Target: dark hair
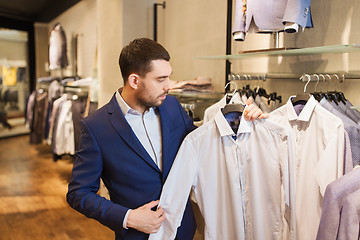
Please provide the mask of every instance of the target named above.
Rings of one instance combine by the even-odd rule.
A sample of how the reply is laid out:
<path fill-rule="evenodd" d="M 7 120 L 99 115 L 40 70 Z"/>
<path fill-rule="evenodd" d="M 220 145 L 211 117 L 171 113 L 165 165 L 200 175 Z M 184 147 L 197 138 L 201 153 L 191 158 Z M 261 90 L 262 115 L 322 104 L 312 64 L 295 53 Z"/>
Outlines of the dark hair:
<path fill-rule="evenodd" d="M 124 84 L 126 83 L 130 74 L 135 73 L 143 77 L 149 72 L 151 71 L 151 60 L 163 60 L 170 61 L 170 56 L 167 50 L 163 46 L 156 42 L 150 39 L 146 38 L 140 38 L 134 40 L 128 45 L 123 48 L 120 55 L 119 60 L 119 64 L 122 76 L 124 80 Z"/>

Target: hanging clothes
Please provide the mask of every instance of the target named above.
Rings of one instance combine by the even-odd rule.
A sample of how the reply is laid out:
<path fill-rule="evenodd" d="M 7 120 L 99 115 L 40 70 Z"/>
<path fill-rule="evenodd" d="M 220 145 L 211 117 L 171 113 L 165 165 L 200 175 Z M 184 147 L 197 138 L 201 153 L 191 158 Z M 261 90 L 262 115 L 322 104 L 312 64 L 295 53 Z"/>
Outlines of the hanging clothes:
<path fill-rule="evenodd" d="M 33 144 L 37 144 L 41 143 L 44 138 L 44 134 L 45 120 L 48 107 L 48 96 L 47 92 L 45 92 L 38 94 L 35 98 L 34 114 L 32 127 L 30 135 L 30 143 Z"/>
<path fill-rule="evenodd" d="M 72 117 L 72 112 L 71 110 L 72 102 L 71 100 L 67 100 L 62 106 L 61 110 L 59 113 L 58 124 L 56 130 L 56 142 L 55 140 L 56 154 L 58 155 L 67 154 L 74 155 L 75 153 L 74 127 Z"/>
<path fill-rule="evenodd" d="M 322 213 L 316 239 L 319 240 L 325 240 L 348 239 L 358 239 L 359 234 L 354 237 L 346 237 L 342 229 L 342 237 L 340 237 L 339 232 L 340 223 L 342 217 L 344 224 L 344 219 L 347 219 L 353 216 L 357 216 L 357 212 L 352 209 L 350 213 L 343 211 L 344 204 L 349 204 L 348 206 L 351 210 L 351 202 L 346 203 L 347 197 L 360 189 L 360 168 L 357 168 L 346 174 L 328 185 L 325 192 L 322 209 Z M 351 229 L 355 222 L 357 230 L 359 232 L 359 225 L 360 221 L 355 221 L 348 225 Z M 360 196 L 355 200 L 359 203 Z M 346 227 L 343 224 L 343 229 Z"/>
<path fill-rule="evenodd" d="M 343 175 L 344 141 L 344 126 L 341 120 L 324 108 L 311 96 L 305 105 L 299 105 L 293 106 L 292 100 L 295 96 L 291 96 L 285 105 L 270 113 L 269 119 L 274 121 L 287 128 L 291 129 L 294 145 L 293 154 L 294 152 L 296 191 L 296 219 L 297 239 L 315 239 L 320 221 L 322 202 L 326 187 L 330 183 Z"/>
<path fill-rule="evenodd" d="M 168 177 L 163 188 L 159 205 L 166 211 L 166 219 L 157 233 L 150 235 L 149 240 L 174 239 L 184 211 L 187 199 L 192 188 L 197 203 L 205 221 L 205 239 L 284 239 L 284 233 L 290 234 L 290 239 L 295 239 L 295 219 L 294 178 L 291 139 L 287 130 L 270 120 L 247 121 L 241 116 L 237 134 L 233 130 L 222 113 L 219 109 L 215 117 L 189 134 L 182 143 Z"/>
<path fill-rule="evenodd" d="M 346 102 L 346 107 L 347 105 L 348 109 L 351 109 L 357 117 L 357 119 L 358 119 L 360 120 L 360 112 L 356 109 L 354 109 L 350 108 L 354 106 L 352 104 L 348 99 Z M 356 121 L 358 125 L 360 125 L 360 121 L 357 121 Z"/>
<path fill-rule="evenodd" d="M 340 102 L 337 104 L 333 102 L 330 102 L 336 109 L 354 121 L 356 124 L 360 125 L 360 117 L 356 114 L 356 110 L 352 109 L 347 106 L 342 102 Z"/>
<path fill-rule="evenodd" d="M 360 189 L 357 190 L 346 197 L 344 205 L 342 210 L 340 222 L 339 231 L 338 235 L 339 239 L 359 239 L 360 234 L 359 236 L 360 230 L 359 232 L 360 216 Z"/>
<path fill-rule="evenodd" d="M 352 169 L 353 169 L 353 167 L 360 163 L 360 126 L 355 123 L 354 121 L 344 114 L 336 109 L 335 106 L 330 103 L 324 98 L 320 101 L 320 105 L 341 119 L 344 125 L 344 127 L 349 137 L 350 145 L 348 148 L 350 149 L 352 158 L 351 160 L 351 164 L 348 164 L 349 159 L 345 159 L 344 161 L 346 170 L 345 173 Z"/>
<path fill-rule="evenodd" d="M 305 27 L 312 28 L 313 26 L 310 8 L 311 0 L 270 0 L 266 1 L 258 0 L 236 0 L 235 15 L 233 26 L 233 30 L 234 40 L 243 41 L 245 40 L 245 33 L 250 31 L 261 32 L 277 32 L 285 29 L 288 32 L 298 32 L 298 26 L 305 28 Z M 242 5 L 246 2 L 246 10 L 245 12 Z"/>
<path fill-rule="evenodd" d="M 243 104 L 243 103 L 241 100 L 240 94 L 237 92 L 235 92 L 232 96 L 228 94 L 225 94 L 223 98 L 222 98 L 217 102 L 207 108 L 204 112 L 204 117 L 203 121 L 204 123 L 209 121 L 214 118 L 217 113 L 219 109 L 223 108 L 226 104 L 230 103 Z M 229 102 L 227 102 L 227 98 L 230 97 L 231 97 Z"/>
<path fill-rule="evenodd" d="M 68 66 L 67 49 L 66 37 L 65 32 L 62 27 L 60 23 L 56 23 L 53 28 L 50 34 L 50 38 L 49 43 L 50 41 L 49 50 L 49 68 L 52 69 L 62 69 Z"/>

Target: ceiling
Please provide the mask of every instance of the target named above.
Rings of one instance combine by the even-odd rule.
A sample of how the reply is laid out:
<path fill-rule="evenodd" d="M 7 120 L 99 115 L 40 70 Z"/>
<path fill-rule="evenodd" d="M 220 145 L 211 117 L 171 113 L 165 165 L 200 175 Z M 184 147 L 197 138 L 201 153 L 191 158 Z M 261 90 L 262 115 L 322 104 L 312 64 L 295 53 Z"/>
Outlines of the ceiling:
<path fill-rule="evenodd" d="M 82 0 L 0 0 L 0 16 L 15 19 L 34 22 L 48 22 L 50 21 L 77 3 Z"/>

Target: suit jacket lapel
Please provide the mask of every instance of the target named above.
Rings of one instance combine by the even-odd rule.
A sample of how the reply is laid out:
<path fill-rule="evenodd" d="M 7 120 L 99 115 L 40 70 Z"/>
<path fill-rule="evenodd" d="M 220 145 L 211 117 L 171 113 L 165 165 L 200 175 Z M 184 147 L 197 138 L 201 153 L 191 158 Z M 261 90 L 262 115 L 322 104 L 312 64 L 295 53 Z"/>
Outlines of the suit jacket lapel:
<path fill-rule="evenodd" d="M 168 151 L 170 148 L 171 141 L 170 134 L 170 126 L 169 115 L 167 111 L 164 107 L 160 106 L 158 108 L 160 116 L 161 125 L 162 141 L 162 168 L 163 176 L 167 176 L 171 167 L 173 161 L 168 157 L 169 153 Z"/>
<path fill-rule="evenodd" d="M 108 110 L 110 122 L 121 137 L 128 145 L 131 148 L 143 159 L 150 165 L 155 169 L 160 172 L 160 170 L 140 142 L 126 120 L 118 105 L 115 96 L 115 94 L 108 105 Z"/>

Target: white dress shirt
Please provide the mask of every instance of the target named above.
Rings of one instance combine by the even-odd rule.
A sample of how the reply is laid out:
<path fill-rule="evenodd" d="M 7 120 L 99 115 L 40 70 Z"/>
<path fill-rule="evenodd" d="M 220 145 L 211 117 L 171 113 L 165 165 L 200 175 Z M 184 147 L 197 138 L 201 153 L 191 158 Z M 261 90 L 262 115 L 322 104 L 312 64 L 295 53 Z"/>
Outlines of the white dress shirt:
<path fill-rule="evenodd" d="M 298 116 L 295 111 L 291 99 L 295 96 L 291 96 L 285 105 L 270 113 L 269 119 L 274 121 L 292 130 L 292 134 L 294 145 L 294 155 L 296 178 L 296 212 L 297 238 L 301 240 L 304 239 L 316 239 L 316 237 L 321 215 L 322 202 L 325 190 L 328 184 L 343 175 L 344 143 L 344 126 L 341 120 L 324 108 L 311 96 Z"/>
<path fill-rule="evenodd" d="M 150 235 L 149 239 L 167 240 L 174 239 L 177 229 L 180 225 L 188 196 L 192 187 L 195 197 L 205 222 L 204 238 L 217 240 L 226 239 L 282 239 L 287 227 L 290 226 L 292 236 L 295 236 L 294 191 L 292 155 L 288 132 L 282 127 L 269 120 L 250 122 L 242 118 L 236 135 L 219 109 L 216 116 L 211 120 L 192 132 L 186 137 L 181 146 L 163 188 L 159 205 L 166 211 L 166 219 L 157 233 Z"/>
<path fill-rule="evenodd" d="M 58 123 L 56 131 L 56 138 L 55 143 L 56 147 L 55 147 L 57 155 L 68 154 L 74 155 L 75 153 L 75 147 L 74 128 L 71 109 L 72 105 L 72 101 L 71 100 L 67 100 L 62 106 L 61 110 L 59 114 Z"/>
<path fill-rule="evenodd" d="M 207 108 L 204 113 L 204 117 L 203 121 L 204 123 L 214 118 L 220 108 L 223 108 L 227 103 L 226 98 L 227 100 L 228 95 L 226 93 L 223 98 L 222 98 L 217 102 Z M 235 93 L 231 98 L 229 102 L 231 104 L 243 104 L 242 100 L 241 102 L 241 97 L 239 93 L 237 92 L 235 92 Z"/>

